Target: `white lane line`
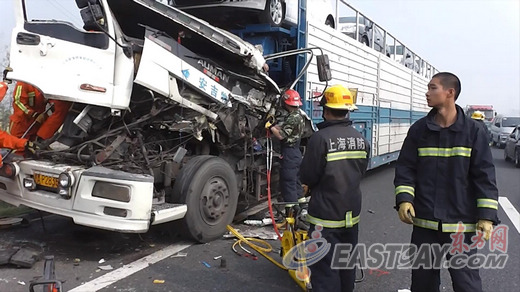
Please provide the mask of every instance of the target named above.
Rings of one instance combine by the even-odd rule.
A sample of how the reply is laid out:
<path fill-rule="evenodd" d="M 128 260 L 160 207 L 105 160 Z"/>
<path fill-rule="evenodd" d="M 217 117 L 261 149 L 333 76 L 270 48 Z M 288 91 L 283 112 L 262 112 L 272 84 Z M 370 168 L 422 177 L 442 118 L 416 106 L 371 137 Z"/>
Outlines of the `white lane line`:
<path fill-rule="evenodd" d="M 499 197 L 499 202 L 502 208 L 513 224 L 519 233 L 520 233 L 520 213 L 519 213 L 508 199 L 507 197 Z"/>
<path fill-rule="evenodd" d="M 118 269 L 103 275 L 71 290 L 68 292 L 92 292 L 100 290 L 143 269 L 149 266 L 185 249 L 191 246 L 193 244 L 183 242 L 169 246 L 152 254 L 149 255 L 124 266 Z"/>

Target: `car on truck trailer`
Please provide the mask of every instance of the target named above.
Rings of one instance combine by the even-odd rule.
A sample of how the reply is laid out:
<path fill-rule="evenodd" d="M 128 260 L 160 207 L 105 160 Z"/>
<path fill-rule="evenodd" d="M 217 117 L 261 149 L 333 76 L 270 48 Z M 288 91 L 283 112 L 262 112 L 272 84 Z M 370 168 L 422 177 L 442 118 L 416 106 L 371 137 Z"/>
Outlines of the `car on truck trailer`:
<path fill-rule="evenodd" d="M 249 206 L 266 199 L 266 131 L 263 126 L 268 116 L 275 115 L 280 105 L 279 95 L 287 88 L 296 88 L 305 101 L 302 110 L 309 116 L 304 137 L 308 137 L 321 117 L 320 96 L 329 83 L 346 84 L 356 95 L 357 111 L 351 114 L 352 123 L 373 145 L 370 160 L 370 169 L 396 159 L 409 126 L 428 112 L 424 95 L 427 82 L 436 69 L 422 59 L 420 73 L 410 70 L 395 60 L 320 22 L 306 21 L 304 4 L 300 5 L 298 27 L 292 28 L 252 25 L 230 32 L 213 26 L 178 9 L 150 0 L 76 0 L 80 22 L 40 17 L 27 1 L 15 0 L 16 25 L 13 31 L 10 56 L 12 71 L 7 74 L 7 79 L 24 81 L 35 85 L 49 98 L 74 102 L 60 132 L 55 135 L 50 149 L 39 151 L 38 156 L 30 159 L 15 155 L 3 165 L 11 169 L 0 177 L 0 200 L 72 218 L 76 224 L 123 232 L 146 232 L 151 225 L 180 220 L 187 235 L 202 243 L 221 237 L 235 214 L 238 205 Z M 276 160 L 273 169 L 273 189 L 276 193 Z"/>

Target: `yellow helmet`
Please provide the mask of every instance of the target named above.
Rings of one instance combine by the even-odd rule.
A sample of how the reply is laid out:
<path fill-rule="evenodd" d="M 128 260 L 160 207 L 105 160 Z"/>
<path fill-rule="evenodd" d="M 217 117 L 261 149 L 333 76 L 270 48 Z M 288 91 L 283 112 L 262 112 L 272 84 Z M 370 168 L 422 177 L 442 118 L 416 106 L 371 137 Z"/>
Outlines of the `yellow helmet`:
<path fill-rule="evenodd" d="M 471 118 L 477 120 L 484 120 L 485 118 L 485 114 L 480 111 L 476 111 L 472 113 Z"/>
<path fill-rule="evenodd" d="M 345 87 L 341 85 L 335 85 L 326 89 L 324 93 L 324 102 L 322 105 L 331 109 L 335 109 L 346 110 L 352 111 L 358 109 L 354 104 L 353 97 L 352 93 Z"/>

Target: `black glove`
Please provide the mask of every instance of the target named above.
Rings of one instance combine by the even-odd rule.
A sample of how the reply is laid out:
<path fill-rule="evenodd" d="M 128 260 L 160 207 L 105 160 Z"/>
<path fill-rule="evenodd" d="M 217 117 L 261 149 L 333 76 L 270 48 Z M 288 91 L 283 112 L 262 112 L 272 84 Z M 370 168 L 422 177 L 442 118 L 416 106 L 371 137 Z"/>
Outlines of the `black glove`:
<path fill-rule="evenodd" d="M 25 145 L 25 153 L 29 155 L 35 155 L 37 150 L 41 149 L 34 143 L 30 141 L 27 141 Z"/>

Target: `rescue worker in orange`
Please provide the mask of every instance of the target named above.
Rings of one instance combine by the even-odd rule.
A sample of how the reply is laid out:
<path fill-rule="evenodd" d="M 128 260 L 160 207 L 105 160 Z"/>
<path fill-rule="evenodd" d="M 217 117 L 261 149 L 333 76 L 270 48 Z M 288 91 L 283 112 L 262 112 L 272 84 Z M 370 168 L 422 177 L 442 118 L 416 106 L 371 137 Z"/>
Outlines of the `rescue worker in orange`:
<path fill-rule="evenodd" d="M 24 138 L 31 140 L 40 141 L 50 139 L 63 123 L 70 106 L 69 102 L 54 100 L 48 102 L 54 104 L 53 114 L 49 116 L 46 111 L 47 102 L 41 91 L 32 85 L 24 82 L 18 81 L 14 91 L 13 100 L 13 113 L 10 118 L 10 133 L 14 136 L 21 137 L 35 120 L 37 124 L 31 128 Z"/>
<path fill-rule="evenodd" d="M 27 150 L 33 153 L 35 152 L 35 147 L 33 143 L 24 138 L 19 138 L 9 134 L 7 132 L 0 130 L 0 148 L 6 148 L 22 152 Z M 6 83 L 0 81 L 0 103 L 3 99 L 7 91 L 8 87 Z M 2 157 L 0 154 L 0 168 L 3 164 Z"/>

